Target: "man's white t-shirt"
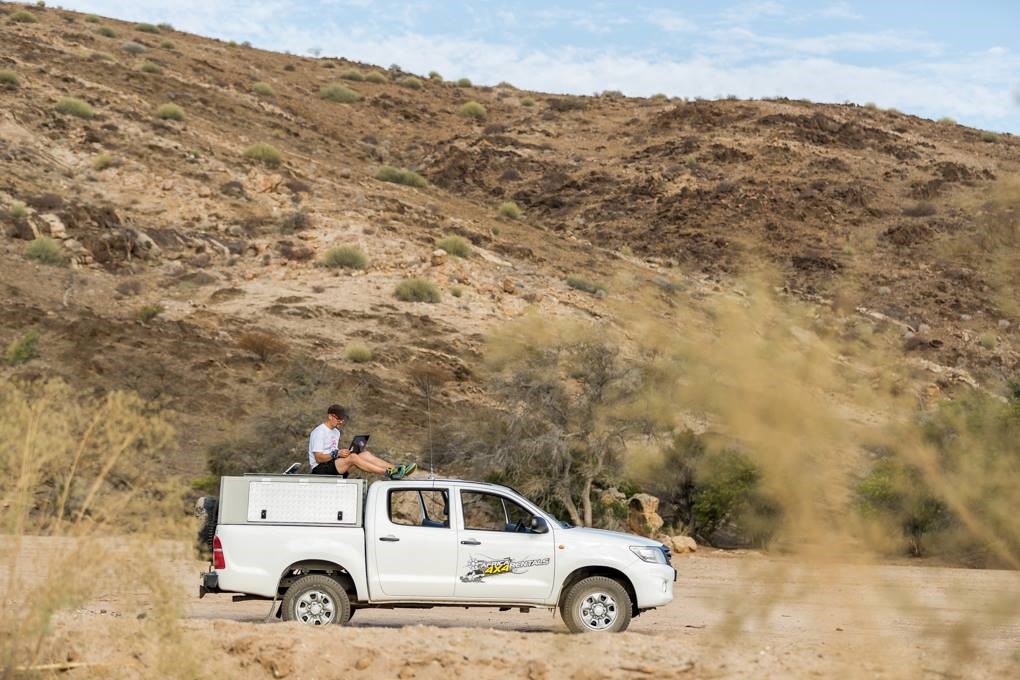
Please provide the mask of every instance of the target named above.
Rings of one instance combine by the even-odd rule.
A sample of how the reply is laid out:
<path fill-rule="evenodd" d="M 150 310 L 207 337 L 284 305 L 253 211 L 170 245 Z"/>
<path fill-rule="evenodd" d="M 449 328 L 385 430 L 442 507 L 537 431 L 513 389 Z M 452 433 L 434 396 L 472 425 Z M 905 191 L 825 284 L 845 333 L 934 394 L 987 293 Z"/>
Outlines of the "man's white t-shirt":
<path fill-rule="evenodd" d="M 333 450 L 337 450 L 341 434 L 341 430 L 334 428 L 329 428 L 323 423 L 314 428 L 309 437 L 308 456 L 310 468 L 314 468 L 318 464 L 314 455 L 315 452 L 331 453 Z"/>

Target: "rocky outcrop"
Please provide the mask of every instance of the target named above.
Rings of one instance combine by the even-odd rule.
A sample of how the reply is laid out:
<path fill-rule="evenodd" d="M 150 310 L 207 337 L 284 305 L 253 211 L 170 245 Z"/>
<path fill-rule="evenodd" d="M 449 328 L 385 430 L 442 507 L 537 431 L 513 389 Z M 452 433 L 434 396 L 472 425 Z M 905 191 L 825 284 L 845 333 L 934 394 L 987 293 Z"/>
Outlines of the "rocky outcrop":
<path fill-rule="evenodd" d="M 633 532 L 645 536 L 654 536 L 660 531 L 664 523 L 662 518 L 657 512 L 660 500 L 651 494 L 639 493 L 632 496 L 628 502 L 629 511 L 628 528 Z"/>

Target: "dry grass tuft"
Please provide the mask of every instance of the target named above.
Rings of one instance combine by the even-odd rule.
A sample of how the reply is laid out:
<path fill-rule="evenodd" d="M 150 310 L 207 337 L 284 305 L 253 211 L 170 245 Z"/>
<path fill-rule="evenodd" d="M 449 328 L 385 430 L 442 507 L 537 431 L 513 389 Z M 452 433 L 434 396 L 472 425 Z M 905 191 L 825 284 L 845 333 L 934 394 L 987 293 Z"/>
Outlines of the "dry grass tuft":
<path fill-rule="evenodd" d="M 238 339 L 237 344 L 239 349 L 255 355 L 261 362 L 265 362 L 272 358 L 286 353 L 288 349 L 287 343 L 280 337 L 272 333 L 257 331 L 253 331 L 242 334 Z"/>

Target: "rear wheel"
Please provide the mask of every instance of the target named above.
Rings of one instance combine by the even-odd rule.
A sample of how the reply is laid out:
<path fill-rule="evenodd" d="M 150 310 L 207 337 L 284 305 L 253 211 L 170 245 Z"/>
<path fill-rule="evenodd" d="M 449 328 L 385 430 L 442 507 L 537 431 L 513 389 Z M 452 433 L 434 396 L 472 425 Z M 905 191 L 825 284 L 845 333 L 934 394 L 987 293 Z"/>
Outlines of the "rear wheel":
<path fill-rule="evenodd" d="M 336 580 L 322 574 L 309 574 L 295 581 L 287 590 L 282 602 L 282 618 L 286 621 L 297 621 L 306 625 L 317 626 L 346 623 L 350 619 L 351 613 L 350 601 L 346 592 Z"/>
<path fill-rule="evenodd" d="M 623 632 L 628 626 L 632 617 L 632 601 L 627 591 L 618 581 L 604 576 L 593 576 L 581 580 L 569 587 L 563 598 L 561 606 L 561 615 L 568 629 L 574 633 L 603 632 Z"/>

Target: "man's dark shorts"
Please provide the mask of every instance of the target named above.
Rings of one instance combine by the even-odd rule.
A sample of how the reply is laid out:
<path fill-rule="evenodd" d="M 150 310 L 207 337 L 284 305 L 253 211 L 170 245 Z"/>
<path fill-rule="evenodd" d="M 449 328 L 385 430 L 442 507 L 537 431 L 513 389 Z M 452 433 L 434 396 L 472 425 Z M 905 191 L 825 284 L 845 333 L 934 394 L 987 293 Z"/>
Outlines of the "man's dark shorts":
<path fill-rule="evenodd" d="M 340 476 L 347 478 L 349 474 L 345 473 L 341 475 L 337 470 L 335 463 L 336 462 L 331 460 L 323 463 L 319 463 L 311 470 L 311 474 L 322 475 L 331 475 Z"/>

